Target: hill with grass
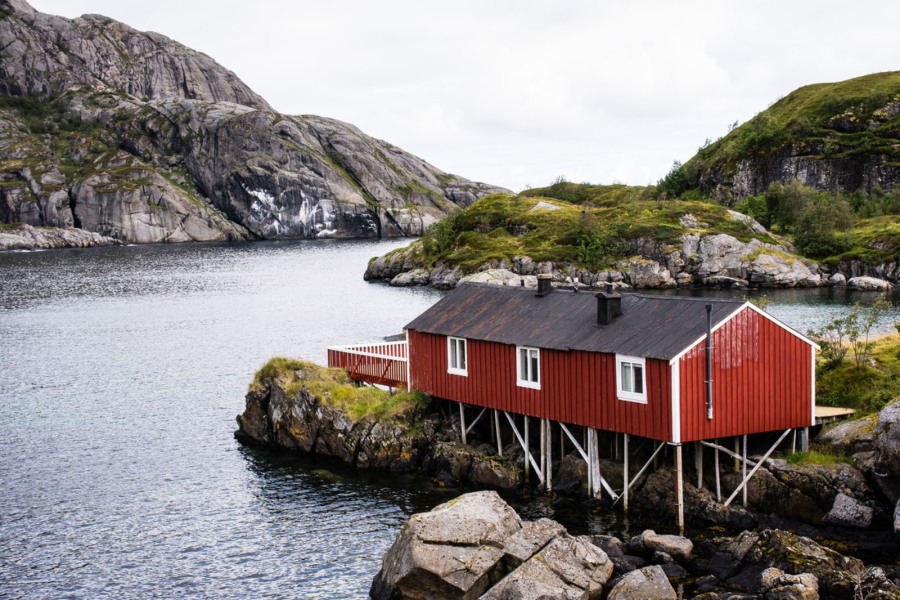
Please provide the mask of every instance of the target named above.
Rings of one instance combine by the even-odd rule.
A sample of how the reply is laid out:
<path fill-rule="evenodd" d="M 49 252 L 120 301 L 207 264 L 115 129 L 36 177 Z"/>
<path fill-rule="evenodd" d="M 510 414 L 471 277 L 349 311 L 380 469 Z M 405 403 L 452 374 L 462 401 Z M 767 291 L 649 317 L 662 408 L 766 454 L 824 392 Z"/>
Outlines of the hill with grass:
<path fill-rule="evenodd" d="M 877 191 L 890 192 L 900 183 L 900 71 L 867 75 L 840 82 L 809 85 L 795 90 L 715 142 L 705 145 L 686 163 L 671 182 L 676 193 L 695 188 L 728 206 L 746 197 L 764 193 L 772 183 L 799 180 L 821 191 L 849 194 L 861 192 L 867 196 Z"/>
<path fill-rule="evenodd" d="M 129 243 L 289 238 L 358 237 L 420 235 L 428 225 L 500 188 L 475 183 L 442 171 L 391 144 L 368 136 L 353 125 L 324 117 L 281 115 L 230 71 L 207 56 L 156 33 L 138 31 L 101 15 L 86 15 L 73 20 L 40 13 L 22 0 L 0 0 L 0 225 L 20 223 L 36 227 L 78 228 Z M 16 228 L 5 228 L 5 235 L 13 236 Z"/>
<path fill-rule="evenodd" d="M 499 277 L 511 285 L 541 273 L 551 274 L 555 281 L 571 283 L 576 278 L 585 285 L 612 285 L 639 288 L 663 288 L 681 285 L 790 287 L 822 285 L 818 267 L 796 255 L 790 244 L 769 233 L 753 219 L 711 202 L 661 199 L 652 188 L 621 186 L 595 186 L 559 182 L 547 188 L 535 189 L 521 195 L 499 194 L 484 197 L 467 209 L 432 226 L 419 241 L 369 262 L 366 279 L 388 281 L 395 285 L 429 284 L 441 288 L 450 288 L 464 278 L 474 276 L 476 281 Z"/>

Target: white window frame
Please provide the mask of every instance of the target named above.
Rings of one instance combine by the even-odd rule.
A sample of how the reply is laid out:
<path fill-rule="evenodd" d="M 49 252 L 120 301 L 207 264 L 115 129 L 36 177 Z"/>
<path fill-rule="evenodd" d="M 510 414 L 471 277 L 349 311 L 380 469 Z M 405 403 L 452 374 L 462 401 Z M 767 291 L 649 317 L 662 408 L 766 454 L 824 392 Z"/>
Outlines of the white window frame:
<path fill-rule="evenodd" d="M 540 349 L 535 347 L 516 346 L 516 361 L 517 386 L 541 390 L 540 381 Z M 533 351 L 537 360 L 537 373 L 531 374 L 531 368 L 532 363 L 530 353 Z M 523 352 L 528 353 L 528 359 L 526 363 L 526 373 L 522 373 L 522 356 Z"/>
<path fill-rule="evenodd" d="M 467 367 L 468 361 L 467 342 L 465 338 L 449 337 L 447 338 L 448 358 L 447 357 L 448 365 L 447 372 L 451 374 L 464 376 L 468 375 Z M 456 355 L 458 359 L 458 348 L 462 348 L 462 365 L 460 368 L 458 360 L 455 365 L 453 359 L 454 355 L 453 348 L 455 345 L 457 349 Z"/>
<path fill-rule="evenodd" d="M 617 396 L 620 400 L 647 404 L 646 368 L 646 363 L 645 358 L 616 354 L 616 378 Z M 641 393 L 625 390 L 622 379 L 622 363 L 626 363 L 640 366 L 641 376 Z"/>

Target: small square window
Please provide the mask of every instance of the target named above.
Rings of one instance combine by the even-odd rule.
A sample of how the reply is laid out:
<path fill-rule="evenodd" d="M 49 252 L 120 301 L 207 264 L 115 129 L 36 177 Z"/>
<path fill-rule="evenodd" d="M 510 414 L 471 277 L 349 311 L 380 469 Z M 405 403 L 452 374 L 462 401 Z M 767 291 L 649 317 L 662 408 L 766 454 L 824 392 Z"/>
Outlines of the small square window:
<path fill-rule="evenodd" d="M 539 349 L 528 347 L 517 347 L 517 385 L 536 389 L 540 389 L 540 358 Z"/>
<path fill-rule="evenodd" d="M 448 373 L 467 376 L 467 348 L 466 339 L 460 338 L 448 337 Z"/>
<path fill-rule="evenodd" d="M 617 369 L 616 373 L 617 385 L 617 394 L 619 399 L 623 400 L 643 403 L 647 403 L 645 372 L 645 359 L 639 357 L 621 356 L 616 355 Z"/>

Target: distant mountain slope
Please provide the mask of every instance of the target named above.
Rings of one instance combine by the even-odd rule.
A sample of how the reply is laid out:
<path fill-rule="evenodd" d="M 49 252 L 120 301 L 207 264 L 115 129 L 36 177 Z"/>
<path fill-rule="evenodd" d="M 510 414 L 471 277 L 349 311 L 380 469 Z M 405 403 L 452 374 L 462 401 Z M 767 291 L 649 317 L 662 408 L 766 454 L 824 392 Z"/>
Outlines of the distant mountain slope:
<path fill-rule="evenodd" d="M 719 201 L 729 205 L 747 196 L 761 194 L 775 181 L 786 182 L 797 179 L 823 191 L 851 193 L 859 190 L 869 195 L 876 186 L 888 192 L 900 183 L 900 71 L 868 75 L 836 83 L 815 84 L 799 88 L 717 141 L 701 149 L 683 168 L 688 187 L 698 187 Z"/>
<path fill-rule="evenodd" d="M 22 222 L 33 226 L 78 227 L 129 242 L 419 235 L 427 225 L 499 189 L 443 172 L 407 152 L 366 135 L 350 124 L 315 116 L 281 116 L 233 74 L 208 57 L 155 33 L 141 33 L 105 17 L 90 15 L 72 20 L 39 13 L 22 0 L 0 0 L 0 223 Z"/>

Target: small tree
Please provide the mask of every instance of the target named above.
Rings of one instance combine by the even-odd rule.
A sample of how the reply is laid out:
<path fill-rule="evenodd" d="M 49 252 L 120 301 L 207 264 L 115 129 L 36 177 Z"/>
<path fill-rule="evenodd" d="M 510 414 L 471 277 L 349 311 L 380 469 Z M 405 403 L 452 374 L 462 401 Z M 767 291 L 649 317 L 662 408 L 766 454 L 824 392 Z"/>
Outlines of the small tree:
<path fill-rule="evenodd" d="M 856 333 L 857 328 L 856 317 L 852 312 L 846 317 L 833 318 L 829 323 L 818 329 L 809 329 L 806 334 L 820 345 L 823 359 L 825 360 L 825 368 L 832 368 L 841 363 L 847 354 L 850 346 L 856 338 Z"/>
<path fill-rule="evenodd" d="M 879 322 L 891 307 L 891 303 L 882 295 L 872 305 L 864 306 L 857 302 L 851 312 L 856 314 L 857 322 L 856 335 L 851 344 L 856 365 L 859 369 L 868 360 L 871 348 L 870 336 L 871 328 Z"/>

